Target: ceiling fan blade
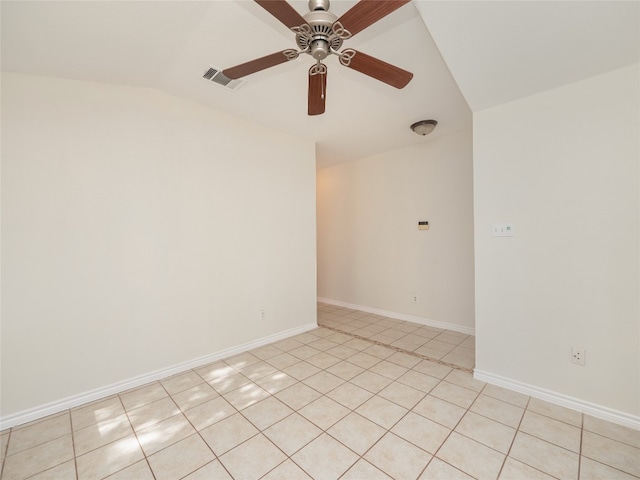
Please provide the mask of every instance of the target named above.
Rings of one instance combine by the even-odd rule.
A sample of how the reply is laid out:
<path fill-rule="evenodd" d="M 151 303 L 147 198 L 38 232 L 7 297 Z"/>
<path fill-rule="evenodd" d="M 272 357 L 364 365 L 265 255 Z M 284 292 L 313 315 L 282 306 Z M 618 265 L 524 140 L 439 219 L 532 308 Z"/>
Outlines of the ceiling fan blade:
<path fill-rule="evenodd" d="M 289 58 L 286 54 L 287 50 L 278 52 L 251 61 L 223 70 L 223 74 L 231 79 L 237 79 L 282 63 L 283 63 L 298 57 Z"/>
<path fill-rule="evenodd" d="M 344 65 L 396 88 L 401 89 L 407 85 L 413 77 L 412 73 L 361 52 L 349 49 L 342 52 L 343 55 L 340 58 L 340 62 Z M 351 57 L 347 60 L 342 60 L 346 57 Z"/>
<path fill-rule="evenodd" d="M 327 71 L 326 66 L 323 65 L 324 68 L 320 69 L 315 65 L 310 68 L 309 73 L 308 107 L 308 115 L 312 116 L 321 114 L 325 112 L 326 93 Z"/>
<path fill-rule="evenodd" d="M 338 22 L 353 35 L 355 35 L 369 26 L 383 18 L 411 0 L 360 0 L 359 2 L 339 18 Z"/>
<path fill-rule="evenodd" d="M 282 23 L 289 28 L 306 24 L 306 22 L 302 16 L 285 0 L 253 0 L 257 3 Z"/>

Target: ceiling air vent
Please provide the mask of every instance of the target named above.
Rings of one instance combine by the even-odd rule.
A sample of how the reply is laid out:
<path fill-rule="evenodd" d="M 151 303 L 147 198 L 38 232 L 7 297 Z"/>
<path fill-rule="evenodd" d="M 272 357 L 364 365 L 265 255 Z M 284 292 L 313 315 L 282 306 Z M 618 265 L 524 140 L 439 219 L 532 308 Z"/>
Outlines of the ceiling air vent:
<path fill-rule="evenodd" d="M 231 79 L 224 75 L 220 68 L 210 66 L 204 74 L 203 77 L 206 80 L 216 83 L 232 90 L 234 90 L 241 86 L 246 80 L 240 79 Z"/>

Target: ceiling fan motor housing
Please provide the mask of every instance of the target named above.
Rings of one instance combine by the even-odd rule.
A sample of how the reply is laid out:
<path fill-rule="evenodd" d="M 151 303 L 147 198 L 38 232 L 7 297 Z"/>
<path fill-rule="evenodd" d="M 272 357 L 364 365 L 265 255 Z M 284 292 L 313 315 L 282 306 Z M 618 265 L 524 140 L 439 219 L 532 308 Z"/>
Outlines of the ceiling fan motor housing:
<path fill-rule="evenodd" d="M 334 31 L 333 26 L 338 18 L 334 13 L 328 11 L 329 5 L 329 0 L 310 0 L 309 3 L 310 12 L 306 13 L 303 17 L 309 26 L 311 30 L 303 29 L 296 34 L 296 42 L 301 50 L 305 51 L 317 60 L 322 60 L 327 57 L 330 53 L 338 51 L 341 48 L 343 40 Z"/>

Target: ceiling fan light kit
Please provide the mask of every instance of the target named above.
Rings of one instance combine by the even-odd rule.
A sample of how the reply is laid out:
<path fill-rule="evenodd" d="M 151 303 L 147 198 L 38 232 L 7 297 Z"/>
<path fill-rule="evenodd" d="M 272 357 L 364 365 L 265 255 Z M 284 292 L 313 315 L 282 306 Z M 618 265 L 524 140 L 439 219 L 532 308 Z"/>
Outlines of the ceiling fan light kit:
<path fill-rule="evenodd" d="M 316 62 L 309 70 L 308 115 L 319 115 L 325 112 L 327 65 L 321 62 L 331 55 L 338 55 L 340 64 L 383 82 L 398 89 L 404 88 L 413 77 L 412 73 L 351 48 L 339 52 L 343 42 L 394 11 L 411 0 L 361 0 L 343 15 L 339 18 L 329 10 L 330 4 L 329 0 L 308 0 L 309 12 L 302 16 L 285 0 L 253 0 L 296 34 L 295 40 L 299 50 L 289 49 L 268 55 L 224 70 L 223 74 L 230 79 L 238 79 L 259 71 L 296 59 L 303 53 L 310 55 Z"/>
<path fill-rule="evenodd" d="M 422 120 L 415 123 L 410 126 L 411 130 L 415 132 L 416 134 L 424 136 L 430 133 L 434 130 L 438 123 L 436 120 Z"/>

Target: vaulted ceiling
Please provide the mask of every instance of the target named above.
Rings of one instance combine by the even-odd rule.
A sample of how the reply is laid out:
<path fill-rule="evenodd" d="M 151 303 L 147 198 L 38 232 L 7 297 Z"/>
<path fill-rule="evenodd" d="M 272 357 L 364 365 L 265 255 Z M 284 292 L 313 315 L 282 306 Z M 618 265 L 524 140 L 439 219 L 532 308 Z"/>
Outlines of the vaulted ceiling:
<path fill-rule="evenodd" d="M 218 110 L 238 115 L 317 142 L 318 168 L 434 139 L 471 127 L 473 112 L 640 61 L 640 3 L 636 1 L 443 1 L 413 0 L 347 41 L 344 46 L 359 50 L 414 73 L 414 79 L 400 91 L 339 64 L 337 57 L 327 58 L 328 74 L 326 113 L 319 116 L 307 116 L 307 71 L 314 61 L 308 55 L 248 76 L 239 88 L 232 90 L 201 78 L 210 66 L 225 68 L 295 46 L 294 34 L 261 7 L 251 0 L 175 1 L 1 1 L 2 70 L 66 78 L 153 88 Z M 410 131 L 409 124 L 422 119 L 436 119 L 440 123 L 432 134 L 423 138 Z M 331 10 L 339 16 L 354 5 L 356 0 L 331 0 Z M 295 0 L 290 2 L 301 15 L 308 11 L 307 1 Z"/>

